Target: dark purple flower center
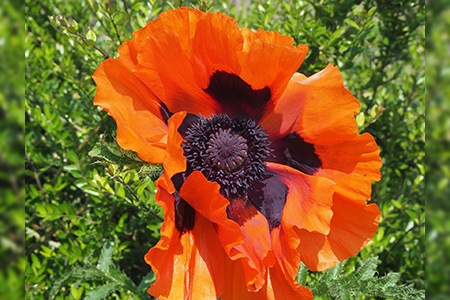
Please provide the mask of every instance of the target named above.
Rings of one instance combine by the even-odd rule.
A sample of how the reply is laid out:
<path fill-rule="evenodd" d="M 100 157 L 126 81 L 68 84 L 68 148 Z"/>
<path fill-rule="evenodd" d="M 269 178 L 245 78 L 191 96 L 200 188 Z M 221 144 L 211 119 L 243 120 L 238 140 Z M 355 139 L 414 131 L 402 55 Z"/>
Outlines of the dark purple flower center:
<path fill-rule="evenodd" d="M 265 172 L 266 165 L 265 160 L 271 153 L 268 136 L 264 130 L 252 120 L 240 118 L 231 118 L 226 115 L 214 115 L 209 118 L 201 117 L 187 129 L 184 141 L 182 145 L 187 162 L 189 171 L 200 170 L 209 181 L 215 181 L 221 186 L 220 190 L 223 196 L 232 199 L 247 195 L 248 190 L 254 181 L 262 179 Z"/>
<path fill-rule="evenodd" d="M 235 133 L 229 128 L 225 129 L 220 129 L 211 137 L 207 143 L 207 148 L 206 152 L 214 168 L 221 169 L 232 172 L 242 168 L 247 158 L 248 150 L 247 140 L 240 135 Z"/>

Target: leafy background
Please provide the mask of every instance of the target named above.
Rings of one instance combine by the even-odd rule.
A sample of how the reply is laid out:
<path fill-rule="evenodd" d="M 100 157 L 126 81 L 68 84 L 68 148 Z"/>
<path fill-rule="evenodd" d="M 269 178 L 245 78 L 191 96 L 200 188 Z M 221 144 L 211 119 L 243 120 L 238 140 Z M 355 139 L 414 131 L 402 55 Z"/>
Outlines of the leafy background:
<path fill-rule="evenodd" d="M 24 141 L 24 128 L 25 124 L 24 111 L 25 80 L 23 55 L 24 51 L 24 40 L 23 3 L 17 2 L 11 3 L 7 2 L 0 5 L 0 139 L 0 279 L 0 299 L 16 299 L 23 298 L 24 287 L 23 272 L 25 267 L 24 246 L 24 233 L 25 229 L 24 210 L 24 161 L 23 157 Z"/>
<path fill-rule="evenodd" d="M 311 273 L 304 268 L 300 268 L 298 280 L 312 288 L 318 298 L 364 298 L 423 299 L 425 284 L 425 240 L 439 239 L 443 244 L 449 240 L 441 228 L 446 219 L 432 216 L 428 222 L 438 222 L 436 233 L 425 233 L 425 63 L 425 1 L 382 0 L 294 1 L 279 0 L 261 1 L 150 1 L 50 0 L 37 2 L 25 0 L 25 120 L 25 236 L 26 240 L 25 297 L 31 299 L 150 299 L 145 290 L 155 277 L 143 260 L 144 253 L 159 240 L 159 229 L 163 215 L 154 202 L 155 189 L 153 181 L 160 170 L 137 160 L 135 154 L 123 151 L 114 144 L 115 124 L 106 114 L 91 104 L 96 91 L 91 76 L 101 61 L 108 57 L 115 57 L 120 44 L 162 11 L 183 5 L 227 13 L 235 18 L 241 27 L 258 28 L 277 31 L 294 37 L 296 43 L 307 43 L 310 47 L 309 54 L 299 71 L 310 75 L 322 69 L 330 62 L 340 67 L 347 87 L 361 101 L 361 113 L 355 117 L 361 131 L 368 131 L 376 137 L 383 156 L 382 180 L 374 185 L 373 198 L 383 213 L 380 228 L 373 240 L 361 253 L 327 272 Z M 450 294 L 442 276 L 433 276 L 428 283 L 429 298 L 443 299 Z M 442 265 L 442 255 L 437 254 L 427 262 L 434 275 Z M 444 11 L 438 7 L 434 10 L 442 15 L 442 24 L 446 24 Z M 446 182 L 437 185 L 445 196 Z M 441 71 L 431 71 L 432 75 L 440 78 Z M 436 177 L 450 173 L 444 168 Z M 439 43 L 433 42 L 432 36 L 429 44 L 439 48 Z M 439 49 L 445 57 L 446 47 Z"/>
<path fill-rule="evenodd" d="M 427 104 L 427 112 L 426 129 L 427 141 L 426 148 L 427 176 L 426 180 L 427 216 L 426 220 L 427 224 L 426 238 L 427 242 L 427 259 L 426 263 L 427 269 L 427 295 L 436 299 L 448 299 L 450 295 L 450 222 L 448 216 L 450 209 L 449 201 L 450 197 L 450 117 L 450 84 L 450 55 L 448 50 L 450 43 L 450 0 L 430 3 L 427 7 L 426 47 L 428 51 L 426 69 L 427 82 L 426 86 Z"/>

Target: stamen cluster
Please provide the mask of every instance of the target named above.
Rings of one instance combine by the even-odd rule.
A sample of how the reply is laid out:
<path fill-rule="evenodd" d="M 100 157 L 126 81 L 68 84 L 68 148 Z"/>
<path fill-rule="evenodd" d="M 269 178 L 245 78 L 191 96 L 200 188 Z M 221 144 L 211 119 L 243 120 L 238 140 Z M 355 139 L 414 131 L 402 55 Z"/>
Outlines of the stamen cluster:
<path fill-rule="evenodd" d="M 229 199 L 234 199 L 246 195 L 247 191 L 255 180 L 261 179 L 265 171 L 266 164 L 265 160 L 271 153 L 270 144 L 267 133 L 258 125 L 252 120 L 237 118 L 232 119 L 226 115 L 212 115 L 210 118 L 200 117 L 198 122 L 191 125 L 186 132 L 186 135 L 182 145 L 188 165 L 188 169 L 192 171 L 198 170 L 202 172 L 208 180 L 217 182 L 221 187 L 220 191 L 222 195 Z"/>

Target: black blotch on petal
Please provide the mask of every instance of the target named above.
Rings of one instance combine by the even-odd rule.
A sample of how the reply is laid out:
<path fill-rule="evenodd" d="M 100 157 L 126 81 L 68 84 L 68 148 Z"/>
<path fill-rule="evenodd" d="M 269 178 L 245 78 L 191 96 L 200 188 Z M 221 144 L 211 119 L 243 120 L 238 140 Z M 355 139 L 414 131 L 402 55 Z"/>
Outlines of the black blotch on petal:
<path fill-rule="evenodd" d="M 175 189 L 178 191 L 180 190 L 185 180 L 185 174 L 183 173 L 178 173 L 173 176 L 172 176 L 171 180 L 174 185 Z"/>
<path fill-rule="evenodd" d="M 271 92 L 268 86 L 258 90 L 253 90 L 252 87 L 237 75 L 221 71 L 217 71 L 211 76 L 209 86 L 204 91 L 220 103 L 225 113 L 232 118 L 239 117 L 244 117 L 258 121 L 264 113 L 266 105 L 271 97 Z"/>
<path fill-rule="evenodd" d="M 193 229 L 194 225 L 195 215 L 195 211 L 183 198 L 179 197 L 178 192 L 174 192 L 175 200 L 175 224 L 177 229 L 181 235 Z"/>
<path fill-rule="evenodd" d="M 194 227 L 195 215 L 195 210 L 183 199 L 179 195 L 179 191 L 184 183 L 186 174 L 184 173 L 179 173 L 174 175 L 171 179 L 172 183 L 173 183 L 176 190 L 174 194 L 175 200 L 174 206 L 175 214 L 175 225 L 180 234 L 181 235 L 185 233 L 190 231 Z"/>
<path fill-rule="evenodd" d="M 173 114 L 173 113 L 169 111 L 168 107 L 162 102 L 160 102 L 160 108 L 159 108 L 161 115 L 163 118 L 166 124 L 167 124 L 168 120 Z"/>
<path fill-rule="evenodd" d="M 318 155 L 317 155 L 313 144 L 305 142 L 301 136 L 295 132 L 289 134 L 282 139 L 272 142 L 273 156 L 268 158 L 267 161 L 274 162 L 290 166 L 306 174 L 312 175 L 315 174 L 322 165 L 321 161 Z"/>
<path fill-rule="evenodd" d="M 248 194 L 248 198 L 255 207 L 265 216 L 268 221 L 270 230 L 277 227 L 281 224 L 282 213 L 285 205 L 288 192 L 288 188 L 275 173 L 267 172 L 263 179 L 254 182 L 252 189 L 249 190 Z"/>

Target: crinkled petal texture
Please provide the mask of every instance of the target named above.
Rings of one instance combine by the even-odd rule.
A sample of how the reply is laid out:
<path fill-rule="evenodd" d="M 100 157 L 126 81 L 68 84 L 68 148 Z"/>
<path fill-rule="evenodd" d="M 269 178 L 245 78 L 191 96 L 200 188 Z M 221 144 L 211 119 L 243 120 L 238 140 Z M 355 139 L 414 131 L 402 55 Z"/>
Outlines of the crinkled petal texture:
<path fill-rule="evenodd" d="M 160 299 L 217 299 L 216 295 L 223 291 L 225 284 L 225 266 L 226 254 L 221 245 L 215 228 L 211 222 L 200 215 L 196 215 L 194 229 L 182 235 L 175 226 L 175 197 L 167 191 L 168 187 L 163 176 L 158 182 L 157 202 L 161 205 L 165 213 L 164 223 L 161 228 L 161 238 L 155 247 L 151 248 L 145 257 L 146 262 L 150 264 L 156 275 L 156 281 L 149 289 L 149 293 L 156 296 Z"/>
<path fill-rule="evenodd" d="M 330 65 L 320 72 L 310 77 L 295 73 L 309 51 L 306 45 L 293 46 L 293 38 L 259 30 L 239 29 L 234 19 L 219 13 L 203 13 L 195 9 L 182 8 L 165 12 L 134 34 L 132 40 L 121 44 L 118 57 L 108 59 L 101 64 L 93 76 L 98 88 L 94 103 L 108 112 L 117 123 L 117 141 L 122 148 L 135 151 L 146 162 L 163 165 L 165 171 L 157 182 L 158 191 L 156 197 L 165 214 L 160 241 L 144 257 L 156 274 L 156 280 L 149 289 L 149 293 L 160 299 L 298 299 L 313 299 L 312 291 L 299 285 L 295 278 L 302 261 L 312 270 L 324 270 L 357 253 L 369 242 L 377 229 L 380 213 L 376 205 L 366 203 L 371 195 L 371 183 L 380 179 L 381 160 L 378 147 L 370 134 L 358 134 L 354 116 L 359 110 L 359 103 L 345 87 L 337 68 Z M 184 154 L 183 143 L 190 127 L 202 118 L 223 113 L 232 119 L 243 118 L 260 125 L 268 136 L 272 155 L 264 160 L 262 175 L 258 175 L 245 195 L 227 199 L 220 185 L 190 164 Z"/>
<path fill-rule="evenodd" d="M 281 228 L 270 231 L 267 219 L 250 204 L 240 199 L 231 202 L 219 194 L 219 184 L 207 181 L 201 172 L 195 170 L 185 181 L 179 193 L 175 191 L 164 175 L 158 182 L 158 193 L 156 198 L 165 211 L 165 219 L 161 231 L 161 241 L 147 253 L 146 260 L 152 267 L 157 277 L 156 282 L 150 287 L 149 292 L 161 299 L 230 299 L 313 299 L 311 290 L 299 285 L 295 280 L 301 256 L 296 252 L 297 243 L 292 247 L 286 246 L 287 240 Z M 188 232 L 182 233 L 176 228 L 175 204 L 177 196 L 195 210 L 194 225 Z"/>
<path fill-rule="evenodd" d="M 359 110 L 359 103 L 345 87 L 337 68 L 331 65 L 309 78 L 297 73 L 293 76 L 275 109 L 262 123 L 275 145 L 280 144 L 285 145 L 289 154 L 287 159 L 282 154 L 274 161 L 286 163 L 292 168 L 306 172 L 317 178 L 325 179 L 333 182 L 332 205 L 332 217 L 329 224 L 329 231 L 313 230 L 296 226 L 294 235 L 300 244 L 299 251 L 302 261 L 312 270 L 323 270 L 331 267 L 339 262 L 356 254 L 370 241 L 378 227 L 380 212 L 375 204 L 365 204 L 371 195 L 371 183 L 380 179 L 381 160 L 378 147 L 370 134 L 358 135 L 354 116 Z M 286 221 L 290 210 L 286 205 L 284 215 Z M 307 159 L 300 160 L 301 155 Z M 295 141 L 297 146 L 291 146 Z M 302 195 L 305 189 L 301 188 Z"/>
<path fill-rule="evenodd" d="M 101 64 L 93 76 L 98 88 L 94 103 L 108 112 L 116 120 L 118 131 L 117 141 L 122 148 L 136 151 L 141 158 L 151 163 L 163 163 L 166 147 L 168 114 L 181 111 L 206 116 L 225 112 L 231 116 L 247 115 L 254 119 L 258 119 L 270 112 L 288 84 L 290 76 L 297 70 L 306 55 L 308 49 L 306 45 L 292 46 L 293 39 L 273 32 L 240 30 L 233 19 L 220 13 L 203 13 L 195 9 L 182 8 L 162 13 L 159 18 L 133 34 L 132 40 L 124 42 L 119 49 L 119 58 L 109 58 Z"/>

